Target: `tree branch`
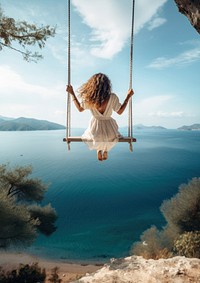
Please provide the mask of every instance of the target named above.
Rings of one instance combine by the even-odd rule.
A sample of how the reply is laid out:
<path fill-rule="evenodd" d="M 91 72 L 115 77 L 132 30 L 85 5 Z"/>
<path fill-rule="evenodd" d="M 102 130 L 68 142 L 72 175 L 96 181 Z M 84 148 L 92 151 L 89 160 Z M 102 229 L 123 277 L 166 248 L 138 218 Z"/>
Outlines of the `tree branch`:
<path fill-rule="evenodd" d="M 12 188 L 15 186 L 11 185 L 8 191 L 7 196 L 9 196 L 12 192 Z"/>
<path fill-rule="evenodd" d="M 20 53 L 24 55 L 28 54 L 27 53 L 15 48 L 10 46 L 10 45 L 5 44 L 1 42 L 0 43 L 0 44 L 4 46 L 5 47 L 9 48 Z"/>
<path fill-rule="evenodd" d="M 16 190 L 12 190 L 14 191 L 9 195 L 11 198 L 17 194 L 19 193 L 23 193 L 19 191 L 21 190 L 14 189 Z"/>
<path fill-rule="evenodd" d="M 43 34 L 41 34 L 41 31 L 37 31 L 34 33 L 28 33 L 24 35 L 17 35 L 12 33 L 8 34 L 14 38 L 18 39 L 35 38 L 35 36 L 40 34 L 42 36 L 41 40 L 42 39 L 46 36 Z"/>
<path fill-rule="evenodd" d="M 43 57 L 43 56 L 36 53 L 36 51 L 33 55 L 32 53 L 27 51 L 28 52 L 24 52 L 9 45 L 5 44 L 0 41 L 0 45 L 4 46 L 5 47 L 9 48 L 19 53 L 21 53 L 26 61 L 30 61 L 29 60 L 34 62 L 36 63 L 37 61 L 36 60 L 44 58 Z M 35 57 L 35 61 L 34 59 Z"/>

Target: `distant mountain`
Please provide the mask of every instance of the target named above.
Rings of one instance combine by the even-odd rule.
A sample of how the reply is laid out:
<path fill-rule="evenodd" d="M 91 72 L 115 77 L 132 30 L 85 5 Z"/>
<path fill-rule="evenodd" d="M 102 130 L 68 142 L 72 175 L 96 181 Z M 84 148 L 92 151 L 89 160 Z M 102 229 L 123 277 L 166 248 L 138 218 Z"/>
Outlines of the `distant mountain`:
<path fill-rule="evenodd" d="M 65 129 L 65 126 L 55 123 L 44 120 L 39 120 L 31 118 L 26 118 L 22 117 L 14 119 L 10 118 L 5 118 L 7 117 L 0 116 L 0 131 L 26 131 L 45 130 L 54 130 Z"/>
<path fill-rule="evenodd" d="M 7 120 L 5 121 L 9 120 L 13 120 L 14 118 L 7 117 L 0 115 L 0 121 L 3 120 Z"/>
<path fill-rule="evenodd" d="M 184 126 L 178 128 L 178 130 L 190 130 L 188 131 L 195 130 L 200 130 L 200 124 L 195 124 L 188 126 L 184 125 Z"/>
<path fill-rule="evenodd" d="M 149 129 L 160 130 L 164 130 L 167 128 L 160 126 L 145 126 L 142 124 L 138 124 L 134 126 L 134 129 L 140 130 Z"/>

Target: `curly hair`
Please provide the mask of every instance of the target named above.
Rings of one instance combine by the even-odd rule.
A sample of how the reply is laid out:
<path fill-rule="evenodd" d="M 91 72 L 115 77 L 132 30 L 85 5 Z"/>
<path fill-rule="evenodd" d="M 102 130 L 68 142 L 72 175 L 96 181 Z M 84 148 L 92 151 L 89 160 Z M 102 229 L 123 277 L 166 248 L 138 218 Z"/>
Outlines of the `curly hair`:
<path fill-rule="evenodd" d="M 91 108 L 100 107 L 104 101 L 109 99 L 111 92 L 111 82 L 109 78 L 104 74 L 100 73 L 96 73 L 98 74 L 93 75 L 87 82 L 80 87 L 78 91 L 81 98 L 87 106 Z"/>

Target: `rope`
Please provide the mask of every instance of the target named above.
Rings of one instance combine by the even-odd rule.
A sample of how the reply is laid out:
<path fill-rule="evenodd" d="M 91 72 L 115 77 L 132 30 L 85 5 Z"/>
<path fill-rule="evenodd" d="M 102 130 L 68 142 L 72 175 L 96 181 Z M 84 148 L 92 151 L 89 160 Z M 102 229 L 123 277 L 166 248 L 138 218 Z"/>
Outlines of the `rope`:
<path fill-rule="evenodd" d="M 71 33 L 70 30 L 71 26 L 70 21 L 70 0 L 68 0 L 68 85 L 72 84 L 71 83 L 71 46 L 70 38 Z M 67 98 L 67 110 L 66 131 L 66 135 L 68 147 L 68 150 L 70 150 L 70 142 L 68 140 L 71 134 L 71 97 L 70 93 L 68 93 Z"/>
<path fill-rule="evenodd" d="M 131 26 L 130 55 L 130 76 L 129 87 L 131 90 L 132 86 L 133 66 L 133 52 L 134 32 L 134 14 L 135 0 L 133 0 L 132 7 L 132 22 Z M 67 98 L 67 107 L 66 128 L 66 140 L 68 144 L 68 148 L 70 151 L 70 143 L 69 138 L 71 135 L 71 97 L 70 93 L 68 93 Z M 72 84 L 71 83 L 71 50 L 70 45 L 71 47 L 70 38 L 70 33 L 71 35 L 70 28 L 70 0 L 68 0 L 68 85 Z M 129 101 L 128 125 L 128 136 L 131 137 L 130 146 L 130 150 L 132 151 L 133 131 L 133 125 L 132 104 L 132 96 Z"/>
<path fill-rule="evenodd" d="M 132 16 L 131 31 L 130 48 L 130 73 L 129 84 L 129 88 L 132 89 L 132 85 L 133 69 L 133 52 L 134 34 L 134 16 L 135 0 L 133 0 L 132 7 Z M 134 150 L 132 149 L 133 131 L 133 123 L 132 106 L 132 96 L 129 101 L 128 124 L 128 136 L 131 137 L 130 146 L 130 151 Z"/>

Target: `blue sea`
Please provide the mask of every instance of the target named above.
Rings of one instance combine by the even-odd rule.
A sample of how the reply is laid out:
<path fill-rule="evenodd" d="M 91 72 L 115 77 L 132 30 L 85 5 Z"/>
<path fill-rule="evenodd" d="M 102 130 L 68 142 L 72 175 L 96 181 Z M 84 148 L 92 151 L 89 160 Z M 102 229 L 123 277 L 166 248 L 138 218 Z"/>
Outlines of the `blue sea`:
<path fill-rule="evenodd" d="M 97 161 L 95 151 L 89 151 L 85 143 L 72 143 L 70 152 L 62 140 L 65 135 L 65 130 L 57 131 L 11 132 L 0 132 L 0 164 L 8 163 L 12 166 L 18 165 L 22 166 L 33 165 L 33 175 L 49 185 L 43 204 L 51 203 L 58 213 L 57 228 L 56 232 L 49 237 L 41 235 L 27 251 L 39 256 L 69 261 L 90 262 L 105 262 L 110 258 L 128 256 L 133 243 L 139 240 L 142 233 L 152 225 L 156 225 L 159 229 L 166 223 L 159 209 L 163 201 L 170 198 L 177 193 L 180 184 L 186 183 L 194 177 L 200 177 L 200 131 L 156 130 L 137 130 L 134 134 L 137 139 L 132 153 L 129 149 L 129 145 L 125 143 L 118 143 L 109 153 L 109 160 L 102 162 Z"/>

